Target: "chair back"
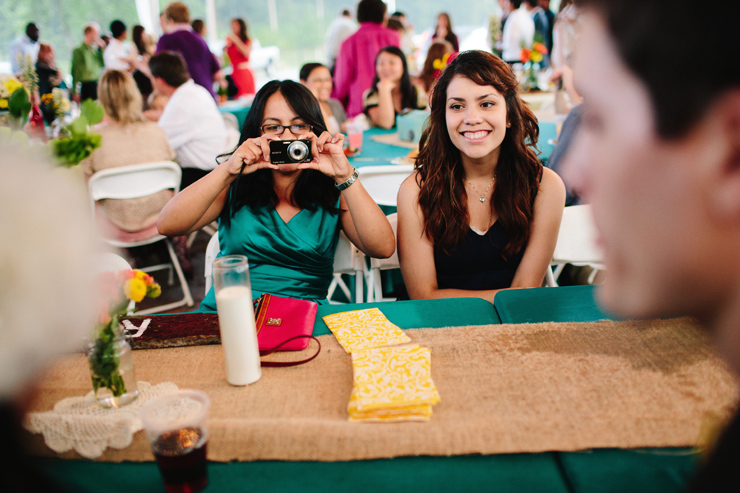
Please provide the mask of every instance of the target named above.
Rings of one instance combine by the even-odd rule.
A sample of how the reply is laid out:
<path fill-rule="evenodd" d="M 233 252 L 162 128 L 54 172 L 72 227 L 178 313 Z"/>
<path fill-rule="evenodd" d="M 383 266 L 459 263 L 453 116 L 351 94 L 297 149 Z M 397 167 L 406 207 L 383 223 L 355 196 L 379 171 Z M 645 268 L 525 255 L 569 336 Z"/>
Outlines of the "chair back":
<path fill-rule="evenodd" d="M 398 251 L 396 247 L 392 256 L 388 258 L 370 258 L 370 267 L 368 271 L 366 268 L 366 276 L 368 288 L 368 302 L 392 301 L 395 299 L 389 298 L 383 298 L 382 293 L 382 283 L 380 271 L 400 268 L 400 263 L 398 257 Z M 393 229 L 394 237 L 397 237 L 397 213 L 387 215 L 387 219 Z"/>
<path fill-rule="evenodd" d="M 551 286 L 557 286 L 557 279 L 565 264 L 582 265 L 589 265 L 598 270 L 603 270 L 603 254 L 596 241 L 597 236 L 592 216 L 590 204 L 565 207 L 564 209 L 556 245 L 550 265 L 556 268 L 554 274 L 549 268 L 546 277 L 546 285 Z M 596 270 L 589 279 L 589 283 L 593 280 Z"/>
<path fill-rule="evenodd" d="M 211 287 L 213 281 L 212 277 L 213 263 L 216 257 L 220 252 L 220 247 L 218 235 L 218 230 L 216 233 L 212 235 L 207 245 L 205 253 L 205 264 L 204 268 L 205 282 L 205 293 L 208 293 Z"/>
<path fill-rule="evenodd" d="M 376 203 L 383 206 L 397 206 L 397 193 L 402 183 L 413 171 L 413 165 L 398 165 L 366 166 L 358 168 L 360 178 L 364 187 Z"/>
<path fill-rule="evenodd" d="M 130 199 L 148 196 L 163 190 L 172 189 L 175 193 L 179 192 L 182 171 L 179 165 L 171 161 L 162 161 L 108 169 L 96 172 L 90 179 L 88 184 L 91 206 L 94 211 L 94 203 L 103 199 Z"/>

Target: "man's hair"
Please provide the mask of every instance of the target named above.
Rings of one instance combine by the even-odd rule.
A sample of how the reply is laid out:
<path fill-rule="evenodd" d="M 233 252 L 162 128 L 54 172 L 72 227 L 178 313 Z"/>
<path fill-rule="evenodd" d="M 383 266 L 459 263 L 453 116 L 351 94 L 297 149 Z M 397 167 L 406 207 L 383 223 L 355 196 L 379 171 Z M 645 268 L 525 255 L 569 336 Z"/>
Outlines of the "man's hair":
<path fill-rule="evenodd" d="M 195 32 L 202 35 L 205 25 L 204 21 L 201 19 L 195 19 L 192 23 L 192 27 Z"/>
<path fill-rule="evenodd" d="M 85 35 L 92 31 L 99 31 L 99 26 L 95 23 L 86 23 L 84 27 L 84 31 L 83 31 Z"/>
<path fill-rule="evenodd" d="M 126 25 L 120 20 L 113 20 L 110 25 L 110 31 L 113 38 L 118 38 L 127 31 Z"/>
<path fill-rule="evenodd" d="M 173 87 L 179 87 L 190 79 L 188 71 L 187 65 L 183 57 L 178 53 L 170 51 L 165 51 L 151 57 L 149 63 L 149 67 L 153 77 L 158 77 L 164 80 L 164 82 Z"/>
<path fill-rule="evenodd" d="M 30 37 L 33 32 L 36 32 L 38 35 L 38 28 L 35 23 L 31 22 L 29 23 L 28 23 L 25 30 L 26 34 Z"/>
<path fill-rule="evenodd" d="M 522 3 L 523 3 L 523 0 L 511 0 L 511 4 L 514 9 L 516 9 L 520 8 Z"/>
<path fill-rule="evenodd" d="M 165 17 L 171 20 L 176 23 L 183 24 L 190 24 L 190 16 L 188 7 L 184 3 L 180 2 L 171 2 L 165 9 L 164 13 Z"/>
<path fill-rule="evenodd" d="M 345 8 L 341 12 L 341 16 L 347 17 L 351 17 L 351 12 L 350 10 Z"/>
<path fill-rule="evenodd" d="M 381 0 L 361 0 L 357 7 L 357 21 L 361 23 L 365 22 L 369 22 L 377 24 L 382 24 L 384 20 L 387 7 L 385 3 Z"/>
<path fill-rule="evenodd" d="M 740 2 L 723 2 L 721 13 L 711 9 L 696 9 L 693 2 L 686 0 L 667 8 L 660 0 L 578 0 L 576 5 L 594 9 L 604 20 L 623 62 L 647 87 L 654 109 L 657 133 L 665 138 L 677 138 L 686 134 L 701 118 L 714 101 L 728 89 L 740 87 L 740 50 L 731 47 L 737 46 L 736 23 L 740 15 Z"/>

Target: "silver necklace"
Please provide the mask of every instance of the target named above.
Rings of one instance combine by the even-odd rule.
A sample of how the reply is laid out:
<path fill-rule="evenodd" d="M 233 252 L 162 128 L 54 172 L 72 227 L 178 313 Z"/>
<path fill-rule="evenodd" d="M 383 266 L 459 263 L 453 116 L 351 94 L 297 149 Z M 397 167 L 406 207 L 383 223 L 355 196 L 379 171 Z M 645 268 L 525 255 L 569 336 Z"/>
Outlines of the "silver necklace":
<path fill-rule="evenodd" d="M 466 179 L 466 181 L 471 188 L 480 196 L 479 200 L 482 204 L 486 202 L 486 196 L 491 188 L 492 185 L 494 181 L 495 177 L 494 176 L 483 194 L 481 194 L 475 186 L 469 181 L 471 180 Z"/>

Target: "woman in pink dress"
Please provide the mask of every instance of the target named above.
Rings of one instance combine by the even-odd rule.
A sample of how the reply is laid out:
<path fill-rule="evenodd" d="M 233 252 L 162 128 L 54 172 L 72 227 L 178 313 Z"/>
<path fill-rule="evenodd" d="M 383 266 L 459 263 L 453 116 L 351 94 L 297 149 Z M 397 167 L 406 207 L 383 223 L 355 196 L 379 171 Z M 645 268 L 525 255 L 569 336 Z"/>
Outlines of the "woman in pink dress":
<path fill-rule="evenodd" d="M 232 78 L 238 89 L 237 97 L 248 95 L 254 95 L 256 92 L 254 78 L 249 66 L 249 60 L 252 44 L 247 34 L 247 26 L 245 21 L 240 18 L 236 18 L 231 21 L 232 32 L 227 36 L 226 41 L 225 50 L 233 67 Z"/>

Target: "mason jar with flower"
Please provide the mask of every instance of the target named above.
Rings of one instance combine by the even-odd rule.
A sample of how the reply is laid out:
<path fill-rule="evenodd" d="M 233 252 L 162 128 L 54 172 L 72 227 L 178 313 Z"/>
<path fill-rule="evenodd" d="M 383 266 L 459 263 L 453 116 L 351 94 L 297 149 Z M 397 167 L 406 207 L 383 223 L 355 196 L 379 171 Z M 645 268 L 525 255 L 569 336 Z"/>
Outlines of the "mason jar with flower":
<path fill-rule="evenodd" d="M 119 323 L 119 317 L 125 314 L 131 302 L 140 302 L 145 297 L 158 297 L 161 293 L 161 289 L 151 276 L 139 270 L 125 270 L 117 273 L 105 272 L 99 275 L 98 280 L 102 295 L 105 301 L 92 337 L 92 341 L 89 345 L 88 356 L 94 393 L 98 403 L 104 407 L 119 407 L 127 404 L 138 398 L 138 393 L 133 362 L 132 350 Z"/>

